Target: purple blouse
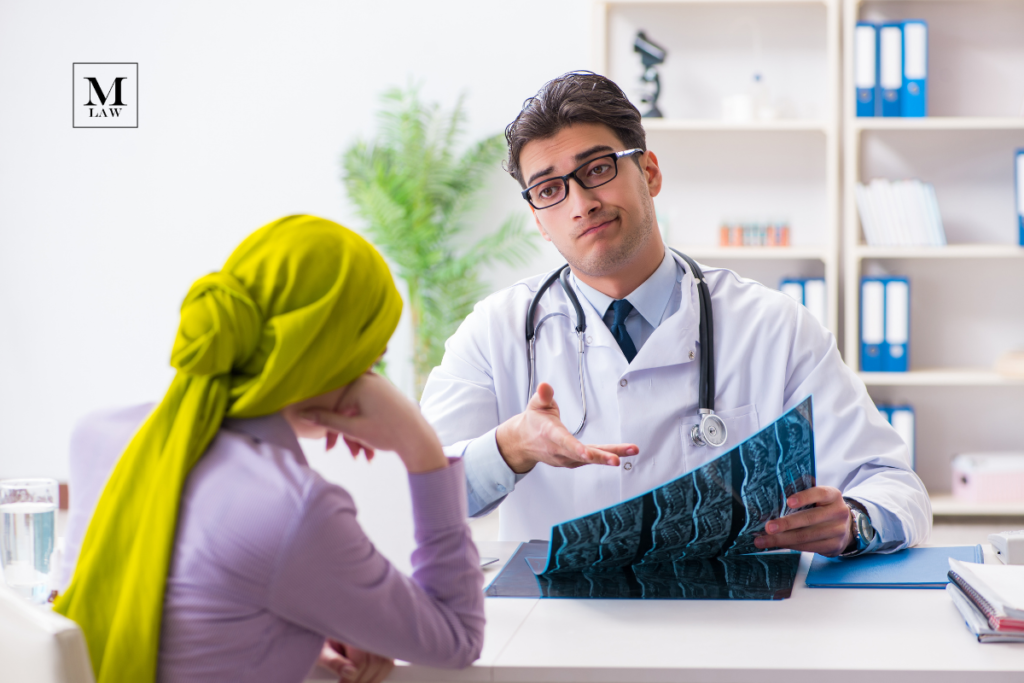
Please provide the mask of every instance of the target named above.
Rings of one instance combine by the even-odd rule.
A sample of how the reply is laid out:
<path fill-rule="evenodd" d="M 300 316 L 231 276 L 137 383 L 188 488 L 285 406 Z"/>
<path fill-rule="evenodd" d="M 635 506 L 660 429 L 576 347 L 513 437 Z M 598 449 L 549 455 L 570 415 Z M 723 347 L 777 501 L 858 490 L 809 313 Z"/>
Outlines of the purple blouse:
<path fill-rule="evenodd" d="M 466 521 L 466 499 L 463 466 L 457 459 L 446 470 L 409 475 L 417 548 L 412 556 L 413 576 L 407 578 L 380 555 L 358 525 L 353 501 L 345 490 L 324 480 L 310 468 L 288 423 L 278 414 L 256 419 L 226 420 L 211 446 L 190 474 L 182 496 L 175 547 L 165 595 L 158 678 L 162 683 L 216 681 L 302 681 L 314 664 L 326 636 L 378 654 L 434 667 L 458 668 L 470 665 L 480 655 L 484 631 L 483 576 Z M 71 450 L 71 504 L 66 541 L 65 574 L 69 577 L 92 510 L 119 455 L 152 406 L 141 406 L 89 416 L 74 433 Z"/>

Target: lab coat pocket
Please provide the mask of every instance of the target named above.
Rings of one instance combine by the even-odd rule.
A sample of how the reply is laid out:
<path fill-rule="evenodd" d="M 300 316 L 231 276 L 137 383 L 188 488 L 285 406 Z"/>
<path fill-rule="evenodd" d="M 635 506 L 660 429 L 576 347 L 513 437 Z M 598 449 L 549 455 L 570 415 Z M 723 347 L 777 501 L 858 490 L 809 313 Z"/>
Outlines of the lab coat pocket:
<path fill-rule="evenodd" d="M 680 435 L 682 442 L 683 453 L 687 471 L 699 466 L 730 450 L 757 432 L 759 428 L 759 423 L 756 407 L 752 404 L 714 412 L 724 421 L 727 431 L 727 439 L 722 446 L 715 448 L 708 446 L 698 446 L 694 444 L 691 435 L 692 428 L 699 423 L 699 414 L 690 415 L 684 418 L 680 426 Z"/>

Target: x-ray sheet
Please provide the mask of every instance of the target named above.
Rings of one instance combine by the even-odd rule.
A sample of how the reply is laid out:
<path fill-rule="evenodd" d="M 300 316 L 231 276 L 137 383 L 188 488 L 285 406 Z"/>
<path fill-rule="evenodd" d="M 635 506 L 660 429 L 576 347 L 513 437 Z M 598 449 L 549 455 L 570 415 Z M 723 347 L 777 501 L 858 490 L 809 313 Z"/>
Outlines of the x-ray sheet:
<path fill-rule="evenodd" d="M 815 486 L 815 462 L 811 397 L 807 398 L 773 423 L 728 452 L 674 480 L 630 500 L 552 527 L 547 556 L 526 558 L 533 572 L 543 577 L 584 572 L 600 572 L 630 567 L 638 577 L 645 568 L 662 567 L 684 561 L 758 553 L 753 542 L 768 520 L 796 512 L 784 504 L 790 494 Z"/>
<path fill-rule="evenodd" d="M 677 562 L 624 567 L 601 571 L 564 572 L 538 576 L 530 568 L 525 558 L 547 554 L 547 541 L 532 541 L 520 545 L 515 554 L 486 589 L 486 596 L 491 597 L 594 599 L 617 599 L 780 600 L 790 597 L 800 561 L 800 553 L 792 552 L 724 556 L 701 560 L 682 560 Z"/>

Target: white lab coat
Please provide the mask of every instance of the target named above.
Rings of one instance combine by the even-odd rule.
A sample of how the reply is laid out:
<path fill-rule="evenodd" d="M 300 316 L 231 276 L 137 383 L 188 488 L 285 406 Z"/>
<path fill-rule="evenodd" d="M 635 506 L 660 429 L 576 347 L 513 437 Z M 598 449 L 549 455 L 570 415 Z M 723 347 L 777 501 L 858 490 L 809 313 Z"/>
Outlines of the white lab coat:
<path fill-rule="evenodd" d="M 836 487 L 867 506 L 874 525 L 901 542 L 883 548 L 888 551 L 925 541 L 931 529 L 931 507 L 924 485 L 910 468 L 908 448 L 875 408 L 862 382 L 842 361 L 832 335 L 791 298 L 724 269 L 701 266 L 713 294 L 716 379 L 715 411 L 727 423 L 728 441 L 720 448 L 693 446 L 688 432 L 697 421 L 700 347 L 698 288 L 688 269 L 681 279 L 682 298 L 678 312 L 662 321 L 629 364 L 605 323 L 583 295 L 579 296 L 587 317 L 585 374 L 588 409 L 586 423 L 578 438 L 588 444 L 635 443 L 640 454 L 624 459 L 619 467 L 595 466 L 567 469 L 538 464 L 500 505 L 499 535 L 502 540 L 548 539 L 551 526 L 644 493 L 728 451 L 812 394 L 818 484 Z M 421 406 L 450 455 L 461 455 L 469 443 L 526 408 L 528 377 L 525 319 L 529 303 L 545 275 L 534 276 L 494 294 L 479 303 L 447 343 L 443 363 L 430 374 Z M 545 322 L 537 337 L 537 381 L 552 384 L 565 426 L 574 430 L 582 414 L 577 371 L 577 344 L 571 304 L 557 283 L 542 298 L 535 320 L 560 312 Z"/>

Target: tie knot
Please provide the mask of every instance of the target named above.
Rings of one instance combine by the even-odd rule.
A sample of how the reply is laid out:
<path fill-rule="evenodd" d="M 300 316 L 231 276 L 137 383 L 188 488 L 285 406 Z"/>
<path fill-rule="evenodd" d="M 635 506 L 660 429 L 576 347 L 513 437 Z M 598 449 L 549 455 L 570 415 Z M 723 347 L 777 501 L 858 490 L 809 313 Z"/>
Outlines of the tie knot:
<path fill-rule="evenodd" d="M 614 315 L 613 325 L 622 325 L 627 317 L 634 308 L 632 304 L 626 299 L 614 300 L 611 305 Z"/>

